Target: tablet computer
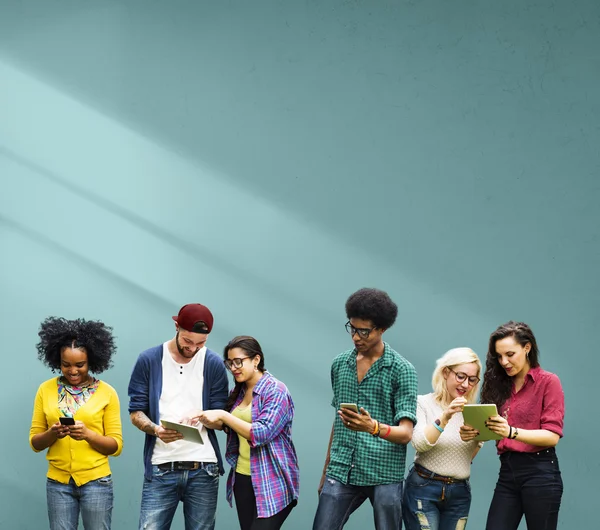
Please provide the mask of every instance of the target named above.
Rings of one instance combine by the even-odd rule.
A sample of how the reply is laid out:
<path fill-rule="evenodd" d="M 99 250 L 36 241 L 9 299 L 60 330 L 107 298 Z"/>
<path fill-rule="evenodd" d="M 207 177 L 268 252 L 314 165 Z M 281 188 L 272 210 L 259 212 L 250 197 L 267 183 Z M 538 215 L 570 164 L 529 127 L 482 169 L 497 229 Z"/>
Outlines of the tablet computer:
<path fill-rule="evenodd" d="M 160 420 L 163 427 L 167 429 L 175 430 L 183 434 L 183 440 L 192 442 L 202 444 L 204 443 L 201 435 L 200 429 L 196 427 L 182 424 L 165 420 Z"/>
<path fill-rule="evenodd" d="M 479 435 L 473 439 L 479 441 L 498 440 L 502 439 L 502 436 L 493 432 L 486 427 L 485 422 L 489 417 L 498 415 L 496 404 L 468 404 L 464 406 L 463 413 L 463 417 L 465 425 L 469 425 L 479 431 Z"/>

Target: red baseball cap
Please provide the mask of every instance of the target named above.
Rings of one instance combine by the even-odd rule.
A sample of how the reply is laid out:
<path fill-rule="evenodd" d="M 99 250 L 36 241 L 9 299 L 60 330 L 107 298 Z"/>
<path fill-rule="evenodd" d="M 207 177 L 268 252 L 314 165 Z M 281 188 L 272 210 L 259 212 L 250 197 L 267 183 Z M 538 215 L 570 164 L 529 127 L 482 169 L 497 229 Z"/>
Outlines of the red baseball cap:
<path fill-rule="evenodd" d="M 180 310 L 177 316 L 172 317 L 175 322 L 183 329 L 187 331 L 207 334 L 211 332 L 213 325 L 213 316 L 211 312 L 205 305 L 195 303 L 197 304 L 185 304 Z"/>

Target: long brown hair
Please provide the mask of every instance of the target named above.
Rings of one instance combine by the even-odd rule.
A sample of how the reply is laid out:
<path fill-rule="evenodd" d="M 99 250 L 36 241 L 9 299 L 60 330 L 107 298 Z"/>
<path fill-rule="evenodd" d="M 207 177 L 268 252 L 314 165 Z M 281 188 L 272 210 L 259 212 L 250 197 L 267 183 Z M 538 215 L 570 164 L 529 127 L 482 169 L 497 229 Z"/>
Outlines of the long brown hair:
<path fill-rule="evenodd" d="M 483 380 L 481 395 L 481 403 L 494 403 L 499 409 L 510 396 L 512 387 L 512 379 L 501 366 L 498 360 L 496 349 L 496 343 L 497 341 L 510 336 L 514 337 L 515 341 L 523 347 L 528 343 L 532 346 L 528 354 L 528 358 L 531 369 L 539 366 L 539 352 L 534 334 L 529 326 L 522 322 L 509 321 L 496 329 L 490 336 L 486 362 L 486 368 Z"/>
<path fill-rule="evenodd" d="M 259 356 L 260 359 L 257 367 L 260 372 L 265 372 L 264 361 L 264 355 L 261 347 L 257 340 L 250 336 L 236 336 L 224 347 L 224 360 L 228 360 L 228 354 L 231 349 L 239 348 L 245 351 L 247 355 L 252 357 Z M 226 411 L 230 412 L 240 393 L 245 384 L 236 382 L 234 387 L 229 396 L 225 408 Z"/>

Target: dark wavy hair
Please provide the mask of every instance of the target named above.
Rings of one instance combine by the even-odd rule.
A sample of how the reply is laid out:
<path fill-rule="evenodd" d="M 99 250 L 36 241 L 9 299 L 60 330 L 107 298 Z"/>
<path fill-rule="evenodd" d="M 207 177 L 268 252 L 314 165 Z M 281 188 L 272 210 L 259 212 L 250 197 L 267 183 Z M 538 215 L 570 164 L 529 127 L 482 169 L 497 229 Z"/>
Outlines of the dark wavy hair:
<path fill-rule="evenodd" d="M 247 355 L 252 357 L 259 356 L 260 358 L 257 368 L 261 372 L 265 372 L 264 359 L 264 355 L 260 345 L 256 339 L 250 336 L 236 336 L 225 346 L 223 355 L 225 360 L 227 360 L 229 351 L 235 348 L 239 348 L 245 351 Z M 241 391 L 245 384 L 236 382 L 235 385 L 230 394 L 226 403 L 225 410 L 230 412 Z"/>
<path fill-rule="evenodd" d="M 383 329 L 389 329 L 395 322 L 398 312 L 398 307 L 391 299 L 387 293 L 381 290 L 373 288 L 362 288 L 351 295 L 346 302 L 345 306 L 347 319 L 355 318 L 365 320 L 370 320 L 376 328 Z"/>
<path fill-rule="evenodd" d="M 496 342 L 507 337 L 514 337 L 515 341 L 523 347 L 529 343 L 531 348 L 528 354 L 528 358 L 531 368 L 539 367 L 539 352 L 536 339 L 530 327 L 526 324 L 522 322 L 509 321 L 496 329 L 490 336 L 486 362 L 486 369 L 484 374 L 481 395 L 481 403 L 494 403 L 498 408 L 503 405 L 510 396 L 512 387 L 512 379 L 501 366 L 498 360 L 496 349 Z"/>
<path fill-rule="evenodd" d="M 39 359 L 54 371 L 61 369 L 61 354 L 64 348 L 79 348 L 86 352 L 90 372 L 101 373 L 112 366 L 112 357 L 116 351 L 112 328 L 99 321 L 87 321 L 83 319 L 69 320 L 57 317 L 48 317 L 41 323 L 39 333 L 40 341 L 36 346 Z"/>

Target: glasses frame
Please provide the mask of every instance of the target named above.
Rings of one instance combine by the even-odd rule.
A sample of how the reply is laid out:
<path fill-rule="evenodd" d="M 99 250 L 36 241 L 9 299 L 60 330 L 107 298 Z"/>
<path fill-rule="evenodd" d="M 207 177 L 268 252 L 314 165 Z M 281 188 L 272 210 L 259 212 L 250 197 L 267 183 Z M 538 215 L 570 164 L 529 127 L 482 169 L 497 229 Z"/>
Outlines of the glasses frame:
<path fill-rule="evenodd" d="M 369 338 L 371 332 L 377 329 L 377 327 L 369 328 L 356 328 L 348 321 L 345 325 L 345 329 L 352 337 L 356 334 L 358 334 L 360 338 L 366 339 Z"/>
<path fill-rule="evenodd" d="M 246 356 L 244 357 L 237 357 L 233 359 L 228 359 L 223 361 L 224 364 L 226 368 L 230 371 L 232 371 L 232 367 L 238 368 L 242 368 L 243 366 L 243 360 L 251 358 L 255 356 Z M 235 361 L 239 361 L 239 366 L 236 365 Z"/>
<path fill-rule="evenodd" d="M 478 376 L 469 376 L 465 373 L 463 372 L 457 372 L 451 368 L 449 366 L 448 368 L 449 370 L 455 374 L 455 378 L 458 384 L 463 383 L 465 379 L 466 380 L 468 381 L 468 385 L 472 387 L 477 385 L 481 380 Z M 461 381 L 459 381 L 459 376 L 463 376 L 466 378 Z M 472 377 L 476 379 L 476 381 L 472 383 L 471 381 Z"/>

